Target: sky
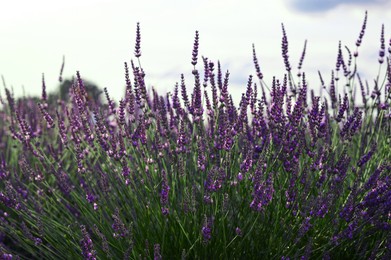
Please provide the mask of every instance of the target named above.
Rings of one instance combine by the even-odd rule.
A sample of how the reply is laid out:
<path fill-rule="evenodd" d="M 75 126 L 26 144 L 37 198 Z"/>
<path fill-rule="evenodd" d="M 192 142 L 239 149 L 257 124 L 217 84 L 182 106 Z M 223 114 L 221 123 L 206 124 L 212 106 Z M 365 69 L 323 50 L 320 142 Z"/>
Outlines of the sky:
<path fill-rule="evenodd" d="M 255 73 L 252 61 L 252 44 L 254 44 L 265 81 L 270 84 L 272 77 L 282 78 L 285 71 L 281 51 L 281 22 L 285 26 L 289 43 L 289 54 L 294 74 L 302 51 L 304 41 L 308 40 L 307 51 L 303 67 L 310 85 L 315 88 L 321 85 L 317 74 L 320 70 L 327 83 L 335 66 L 339 41 L 354 51 L 365 13 L 368 9 L 368 23 L 362 46 L 359 50 L 359 70 L 370 82 L 378 73 L 377 55 L 379 50 L 381 25 L 385 22 L 385 34 L 387 45 L 391 35 L 387 22 L 391 21 L 391 1 L 385 0 L 282 0 L 278 1 L 248 0 L 164 0 L 159 1 L 107 0 L 69 0 L 65 1 L 51 0 L 21 0 L 9 1 L 0 0 L 0 74 L 4 77 L 6 85 L 13 88 L 15 95 L 40 95 L 42 73 L 44 73 L 48 91 L 54 91 L 58 86 L 58 78 L 63 56 L 65 56 L 64 78 L 71 78 L 78 70 L 84 79 L 93 82 L 102 88 L 107 87 L 111 95 L 118 101 L 124 93 L 124 63 L 134 59 L 134 48 L 136 25 L 139 21 L 141 28 L 141 64 L 145 71 L 147 86 L 156 88 L 161 94 L 172 90 L 181 73 L 185 74 L 188 88 L 192 87 L 193 79 L 191 75 L 191 55 L 195 32 L 199 30 L 200 40 L 199 54 L 215 62 L 220 61 L 224 71 L 230 70 L 230 89 L 237 100 L 245 89 L 248 76 Z M 4 89 L 0 86 L 0 94 L 4 96 Z M 197 67 L 202 71 L 202 62 Z"/>

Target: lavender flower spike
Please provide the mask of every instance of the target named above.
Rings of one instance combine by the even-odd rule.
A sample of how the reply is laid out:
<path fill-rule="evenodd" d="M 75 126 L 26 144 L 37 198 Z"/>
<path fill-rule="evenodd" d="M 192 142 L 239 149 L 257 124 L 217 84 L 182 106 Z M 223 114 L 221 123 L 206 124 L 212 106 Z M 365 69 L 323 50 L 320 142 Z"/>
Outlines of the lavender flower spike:
<path fill-rule="evenodd" d="M 135 51 L 134 53 L 135 57 L 139 58 L 141 55 L 141 47 L 140 42 L 141 44 L 141 38 L 140 27 L 139 23 L 137 23 L 136 36 Z"/>

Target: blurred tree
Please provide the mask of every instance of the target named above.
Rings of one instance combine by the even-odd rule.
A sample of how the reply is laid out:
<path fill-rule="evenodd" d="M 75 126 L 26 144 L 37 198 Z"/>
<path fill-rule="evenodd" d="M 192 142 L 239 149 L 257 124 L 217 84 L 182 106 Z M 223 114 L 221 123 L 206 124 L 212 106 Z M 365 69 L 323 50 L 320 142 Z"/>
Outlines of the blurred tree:
<path fill-rule="evenodd" d="M 88 98 L 95 102 L 96 103 L 100 103 L 100 96 L 103 92 L 98 86 L 88 81 L 83 80 L 83 82 L 88 95 Z M 74 83 L 74 80 L 70 79 L 66 79 L 60 84 L 59 89 L 59 98 L 64 101 L 68 101 L 69 99 L 69 94 Z"/>

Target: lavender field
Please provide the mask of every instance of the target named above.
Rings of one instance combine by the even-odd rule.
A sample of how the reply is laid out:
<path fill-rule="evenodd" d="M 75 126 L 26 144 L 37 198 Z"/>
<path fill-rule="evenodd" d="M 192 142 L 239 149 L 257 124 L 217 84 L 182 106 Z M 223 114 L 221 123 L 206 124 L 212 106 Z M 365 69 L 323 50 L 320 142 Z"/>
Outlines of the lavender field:
<path fill-rule="evenodd" d="M 298 61 L 290 60 L 287 32 L 282 24 L 282 58 L 285 65 L 271 82 L 265 82 L 262 71 L 262 53 L 253 46 L 254 75 L 250 75 L 238 105 L 230 92 L 230 72 L 222 70 L 220 63 L 198 53 L 201 32 L 195 32 L 193 51 L 189 55 L 189 69 L 194 77 L 186 79 L 183 73 L 170 94 L 160 93 L 148 86 L 148 70 L 142 66 L 141 30 L 137 23 L 134 53 L 135 59 L 124 63 L 124 81 L 126 89 L 122 99 L 117 102 L 110 97 L 110 90 L 106 89 L 96 98 L 87 87 L 81 73 L 76 72 L 69 93 L 50 98 L 43 79 L 41 97 L 16 97 L 5 83 L 0 100 L 0 251 L 2 259 L 336 259 L 391 259 L 391 40 L 385 42 L 384 25 L 381 29 L 378 57 L 370 64 L 359 64 L 361 41 L 379 41 L 365 38 L 366 14 L 355 45 L 347 48 L 340 42 L 334 71 L 327 75 L 319 74 L 319 83 L 311 87 L 302 68 L 305 62 L 306 44 Z M 379 75 L 367 79 L 360 76 L 360 70 L 366 66 L 379 66 Z"/>

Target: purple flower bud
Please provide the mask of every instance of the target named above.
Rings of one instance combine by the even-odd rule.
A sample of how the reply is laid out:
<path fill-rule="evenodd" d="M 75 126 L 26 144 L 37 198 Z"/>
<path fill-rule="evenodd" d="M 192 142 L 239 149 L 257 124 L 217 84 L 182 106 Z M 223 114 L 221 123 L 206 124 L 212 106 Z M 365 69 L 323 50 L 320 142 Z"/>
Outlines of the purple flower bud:
<path fill-rule="evenodd" d="M 155 244 L 154 247 L 154 260 L 161 260 L 163 259 L 160 250 L 161 252 L 160 244 Z"/>
<path fill-rule="evenodd" d="M 199 34 L 197 30 L 195 33 L 195 37 L 194 42 L 192 54 L 192 61 L 191 63 L 194 67 L 197 63 L 198 55 L 199 39 Z"/>
<path fill-rule="evenodd" d="M 141 24 L 137 23 L 136 33 L 136 37 L 135 50 L 134 54 L 138 59 L 141 55 L 141 45 L 140 47 L 141 40 L 140 25 Z"/>
<path fill-rule="evenodd" d="M 214 221 L 210 218 L 205 218 L 204 226 L 202 228 L 203 243 L 207 244 L 208 243 L 210 242 L 212 235 L 212 221 Z"/>
<path fill-rule="evenodd" d="M 236 227 L 235 232 L 237 236 L 241 237 L 243 234 L 242 235 L 242 230 L 238 227 Z"/>
<path fill-rule="evenodd" d="M 255 46 L 253 43 L 252 47 L 253 53 L 253 62 L 255 67 L 257 78 L 258 76 L 259 80 L 262 80 L 263 79 L 263 75 L 260 69 L 260 68 L 256 54 L 255 50 Z"/>
<path fill-rule="evenodd" d="M 84 259 L 91 260 L 96 260 L 96 252 L 94 249 L 93 241 L 91 240 L 90 236 L 87 231 L 85 226 L 81 224 L 80 228 L 83 236 L 81 241 L 80 242 L 81 247 L 83 256 L 84 256 Z"/>
<path fill-rule="evenodd" d="M 365 15 L 362 27 L 358 38 L 356 42 L 356 46 L 359 47 L 361 45 L 363 36 L 364 36 L 367 22 L 367 12 L 366 10 Z"/>

